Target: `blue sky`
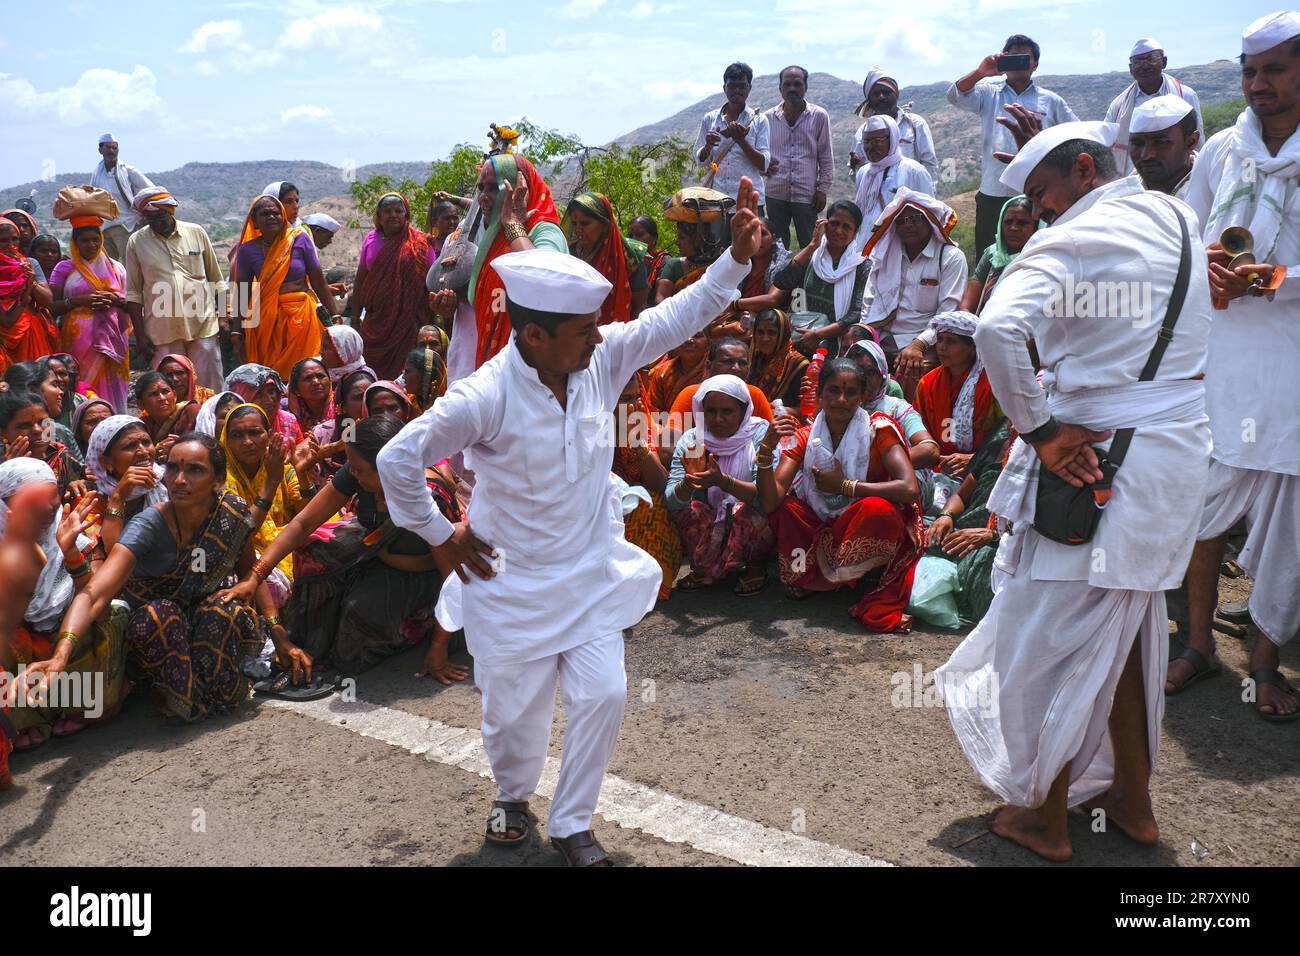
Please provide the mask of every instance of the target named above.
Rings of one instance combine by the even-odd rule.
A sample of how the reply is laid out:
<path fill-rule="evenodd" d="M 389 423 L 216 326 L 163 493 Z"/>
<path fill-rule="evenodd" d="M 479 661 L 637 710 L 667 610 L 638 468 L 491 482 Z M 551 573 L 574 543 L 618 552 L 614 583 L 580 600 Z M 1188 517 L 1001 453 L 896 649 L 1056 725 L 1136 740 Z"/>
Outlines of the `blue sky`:
<path fill-rule="evenodd" d="M 873 63 L 888 67 L 904 84 L 954 79 L 1013 32 L 1029 33 L 1043 46 L 1043 73 L 1085 73 L 1124 69 L 1133 40 L 1152 34 L 1163 42 L 1173 66 L 1236 56 L 1243 25 L 1276 8 L 1273 0 L 1227 3 L 1202 0 L 924 0 L 920 3 L 873 0 L 756 0 L 746 3 L 693 0 L 237 0 L 197 4 L 130 0 L 10 2 L 0 27 L 0 125 L 6 132 L 0 186 L 93 167 L 99 134 L 111 130 L 121 140 L 123 161 L 155 171 L 189 162 L 312 158 L 339 165 L 438 158 L 457 142 L 480 142 L 489 121 L 507 122 L 523 115 L 596 144 L 668 115 L 720 88 L 722 68 L 740 58 L 764 74 L 791 62 L 859 81 Z"/>

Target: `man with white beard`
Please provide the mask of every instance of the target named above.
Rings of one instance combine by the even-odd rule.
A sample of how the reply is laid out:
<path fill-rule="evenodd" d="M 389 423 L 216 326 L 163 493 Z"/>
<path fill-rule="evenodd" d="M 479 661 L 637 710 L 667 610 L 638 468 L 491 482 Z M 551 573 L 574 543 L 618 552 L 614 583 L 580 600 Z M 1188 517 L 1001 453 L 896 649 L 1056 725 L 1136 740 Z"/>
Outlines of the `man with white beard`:
<path fill-rule="evenodd" d="M 1136 177 L 1117 178 L 1112 150 L 1115 124 L 1079 122 L 1056 125 L 1029 140 L 1002 175 L 1002 185 L 1031 198 L 1033 219 L 1048 219 L 1004 273 L 981 315 L 974 337 L 996 397 L 1021 436 L 988 502 L 989 509 L 1014 527 L 995 561 L 996 595 L 987 615 L 936 674 L 960 746 L 984 783 L 1007 802 L 990 824 L 992 831 L 1052 861 L 1071 858 L 1066 809 L 1089 800 L 1107 821 L 1138 842 L 1155 843 L 1159 834 L 1148 791 L 1159 741 L 1168 636 L 1164 591 L 1180 581 L 1196 529 L 1211 448 L 1203 382 L 1211 305 L 1196 215 L 1180 201 L 1145 189 Z M 1088 494 L 1087 507 L 1105 507 L 1089 540 L 1063 544 L 1047 503 L 1035 502 L 1047 471 Z M 1103 283 L 1148 284 L 1149 297 L 1096 297 Z M 1077 294 L 1094 291 L 1093 309 L 1060 295 L 1071 286 Z M 1044 371 L 1040 387 L 1028 350 L 1035 341 Z M 997 707 L 979 701 L 996 680 Z"/>

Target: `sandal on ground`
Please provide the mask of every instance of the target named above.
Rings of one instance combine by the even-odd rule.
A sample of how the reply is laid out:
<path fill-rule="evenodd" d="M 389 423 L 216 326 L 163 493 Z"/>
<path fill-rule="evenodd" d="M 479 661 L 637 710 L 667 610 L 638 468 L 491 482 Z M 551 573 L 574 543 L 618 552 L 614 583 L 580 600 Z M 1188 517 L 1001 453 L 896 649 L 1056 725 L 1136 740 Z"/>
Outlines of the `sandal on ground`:
<path fill-rule="evenodd" d="M 1222 666 L 1217 657 L 1208 657 L 1189 645 L 1184 647 L 1179 653 L 1171 658 L 1169 664 L 1176 660 L 1184 660 L 1191 664 L 1193 670 L 1193 674 L 1172 690 L 1165 690 L 1166 696 L 1173 696 L 1183 692 L 1200 680 L 1221 672 Z M 1167 675 L 1166 681 L 1170 680 Z"/>
<path fill-rule="evenodd" d="M 1250 672 L 1250 677 L 1256 684 L 1256 699 L 1253 706 L 1257 714 L 1265 721 L 1277 723 L 1290 722 L 1300 718 L 1300 708 L 1287 714 L 1266 714 L 1259 709 L 1261 703 L 1258 693 L 1258 684 L 1268 684 L 1278 687 L 1290 695 L 1300 697 L 1300 693 L 1291 685 L 1280 671 L 1274 668 L 1258 668 Z"/>
<path fill-rule="evenodd" d="M 766 568 L 752 568 L 747 565 L 741 571 L 733 589 L 733 593 L 739 596 L 750 596 L 758 594 L 765 589 L 767 581 Z"/>
<path fill-rule="evenodd" d="M 714 582 L 699 575 L 695 572 L 691 570 L 687 575 L 677 582 L 675 586 L 677 590 L 685 591 L 689 592 L 699 590 L 711 586 Z"/>
<path fill-rule="evenodd" d="M 293 684 L 291 671 L 281 671 L 252 685 L 256 695 L 291 701 L 310 701 L 324 698 L 334 693 L 335 686 L 333 681 L 325 681 L 318 675 L 305 684 Z"/>
<path fill-rule="evenodd" d="M 498 800 L 493 802 L 493 809 L 488 819 L 485 834 L 486 841 L 503 846 L 516 846 L 526 841 L 529 835 L 532 818 L 527 801 L 502 801 Z M 517 836 L 513 837 L 507 836 L 512 831 L 517 831 Z"/>
<path fill-rule="evenodd" d="M 591 831 L 589 830 L 562 838 L 552 837 L 550 842 L 563 856 L 568 866 L 573 867 L 608 866 L 614 865 Z"/>

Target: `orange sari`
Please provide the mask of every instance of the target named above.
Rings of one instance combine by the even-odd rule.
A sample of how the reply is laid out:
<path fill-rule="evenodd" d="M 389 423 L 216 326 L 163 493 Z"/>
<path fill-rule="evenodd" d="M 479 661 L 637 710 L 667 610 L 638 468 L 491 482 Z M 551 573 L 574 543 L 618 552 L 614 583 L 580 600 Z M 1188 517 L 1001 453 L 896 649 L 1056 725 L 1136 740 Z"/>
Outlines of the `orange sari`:
<path fill-rule="evenodd" d="M 0 374 L 16 363 L 38 359 L 58 351 L 58 342 L 55 329 L 47 314 L 33 303 L 25 291 L 23 276 L 25 261 L 0 256 L 0 308 L 12 309 L 20 296 L 28 296 L 14 324 L 8 327 L 0 326 Z"/>
<path fill-rule="evenodd" d="M 262 268 L 255 280 L 256 288 L 249 317 L 244 323 L 246 361 L 274 369 L 284 381 L 288 380 L 294 365 L 302 359 L 319 355 L 322 327 L 316 315 L 318 302 L 312 291 L 281 292 L 288 271 L 295 238 L 303 230 L 286 224 L 281 234 L 266 251 Z M 238 245 L 251 241 L 261 234 L 253 225 L 251 205 Z M 268 197 L 259 196 L 252 205 Z"/>

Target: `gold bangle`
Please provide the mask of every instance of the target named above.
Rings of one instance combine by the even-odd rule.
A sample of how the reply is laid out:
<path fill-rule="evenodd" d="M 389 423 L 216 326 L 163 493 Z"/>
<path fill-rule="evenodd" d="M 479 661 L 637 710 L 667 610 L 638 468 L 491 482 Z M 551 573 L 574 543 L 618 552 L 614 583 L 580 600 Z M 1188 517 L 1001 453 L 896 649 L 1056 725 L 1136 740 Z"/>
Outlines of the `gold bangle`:
<path fill-rule="evenodd" d="M 282 626 L 282 618 L 277 614 L 273 615 L 267 616 L 264 619 L 269 627 Z"/>
<path fill-rule="evenodd" d="M 106 518 L 125 519 L 125 513 L 124 509 L 111 506 L 107 506 L 105 509 L 104 514 Z"/>
<path fill-rule="evenodd" d="M 513 243 L 515 240 L 528 237 L 528 232 L 523 226 L 517 223 L 509 223 L 504 225 L 503 230 L 508 244 Z"/>
<path fill-rule="evenodd" d="M 846 479 L 842 482 L 841 489 L 841 496 L 851 498 L 855 497 L 856 483 L 854 480 Z"/>
<path fill-rule="evenodd" d="M 254 563 L 251 569 L 252 573 L 258 578 L 259 583 L 264 582 L 270 575 L 274 569 L 266 565 L 263 559 L 259 557 Z"/>
<path fill-rule="evenodd" d="M 71 656 L 75 657 L 78 647 L 79 637 L 76 633 L 69 631 L 62 631 L 59 637 L 56 641 L 55 648 L 64 641 L 70 642 L 72 646 Z"/>

